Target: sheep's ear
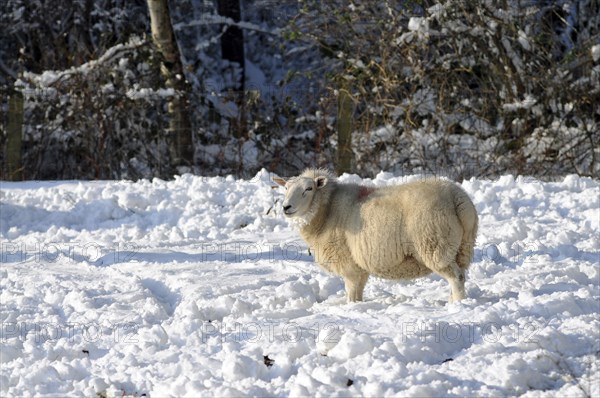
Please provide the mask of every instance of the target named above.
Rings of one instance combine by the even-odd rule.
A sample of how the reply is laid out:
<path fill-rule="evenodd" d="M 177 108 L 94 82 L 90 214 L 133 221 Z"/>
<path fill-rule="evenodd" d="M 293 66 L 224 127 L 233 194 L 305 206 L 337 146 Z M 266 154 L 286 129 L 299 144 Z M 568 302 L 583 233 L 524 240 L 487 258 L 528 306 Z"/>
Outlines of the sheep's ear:
<path fill-rule="evenodd" d="M 277 184 L 281 186 L 285 186 L 287 182 L 285 179 L 278 177 L 273 177 L 273 181 Z"/>
<path fill-rule="evenodd" d="M 328 180 L 327 177 L 324 176 L 320 176 L 315 178 L 315 182 L 317 189 L 319 189 L 323 187 L 327 184 Z"/>

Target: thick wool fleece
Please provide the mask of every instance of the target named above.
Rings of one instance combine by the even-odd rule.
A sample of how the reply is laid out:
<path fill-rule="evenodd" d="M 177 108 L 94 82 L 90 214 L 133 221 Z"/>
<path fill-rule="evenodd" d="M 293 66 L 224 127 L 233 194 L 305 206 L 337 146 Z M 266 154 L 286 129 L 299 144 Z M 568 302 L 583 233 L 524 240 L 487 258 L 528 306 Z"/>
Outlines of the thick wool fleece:
<path fill-rule="evenodd" d="M 326 184 L 314 194 L 307 216 L 299 229 L 305 241 L 312 247 L 317 261 L 323 268 L 344 277 L 348 301 L 362 300 L 363 289 L 370 274 L 387 279 L 403 279 L 420 277 L 434 272 L 447 279 L 451 286 L 450 302 L 465 298 L 465 271 L 470 265 L 477 232 L 478 218 L 474 205 L 462 188 L 450 181 L 433 179 L 376 189 L 355 184 L 339 184 L 330 172 L 319 169 L 308 169 L 298 177 L 326 177 Z M 294 184 L 294 178 L 287 183 Z"/>

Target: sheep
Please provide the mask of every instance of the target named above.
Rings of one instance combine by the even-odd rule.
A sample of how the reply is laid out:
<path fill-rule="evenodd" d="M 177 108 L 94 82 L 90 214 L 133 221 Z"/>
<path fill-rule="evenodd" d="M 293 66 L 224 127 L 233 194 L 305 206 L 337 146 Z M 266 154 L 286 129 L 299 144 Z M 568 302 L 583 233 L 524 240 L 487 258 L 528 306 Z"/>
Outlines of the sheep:
<path fill-rule="evenodd" d="M 347 183 L 340 183 L 332 173 L 323 169 L 307 169 L 300 175 L 287 180 L 277 177 L 272 178 L 274 182 L 286 188 L 285 198 L 282 205 L 284 216 L 298 223 L 301 236 L 312 249 L 317 263 L 324 269 L 342 277 L 344 281 L 347 302 L 362 301 L 364 288 L 369 275 L 395 280 L 419 278 L 434 272 L 448 281 L 450 286 L 450 303 L 465 299 L 465 275 L 472 258 L 478 224 L 477 212 L 472 202 L 463 189 L 453 182 L 437 179 L 428 179 L 399 185 L 377 188 Z"/>

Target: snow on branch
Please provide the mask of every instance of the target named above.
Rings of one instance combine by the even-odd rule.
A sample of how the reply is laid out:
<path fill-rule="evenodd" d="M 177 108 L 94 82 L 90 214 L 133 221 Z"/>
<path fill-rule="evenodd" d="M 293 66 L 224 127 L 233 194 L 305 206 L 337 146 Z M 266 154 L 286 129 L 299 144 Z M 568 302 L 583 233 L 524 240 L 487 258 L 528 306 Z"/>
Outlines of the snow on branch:
<path fill-rule="evenodd" d="M 127 43 L 115 45 L 106 51 L 102 56 L 95 60 L 90 61 L 81 65 L 62 71 L 45 71 L 40 74 L 29 72 L 24 72 L 23 77 L 28 80 L 33 82 L 38 85 L 44 87 L 50 87 L 67 78 L 73 75 L 82 74 L 84 75 L 101 65 L 109 63 L 123 55 L 131 52 L 143 46 L 148 44 L 148 41 L 135 35 Z"/>
<path fill-rule="evenodd" d="M 281 33 L 281 29 L 268 29 L 256 24 L 250 22 L 244 21 L 237 22 L 230 18 L 219 15 L 214 14 L 203 17 L 202 19 L 193 21 L 188 23 L 179 23 L 174 25 L 174 30 L 180 30 L 191 27 L 199 26 L 220 25 L 220 24 L 237 27 L 241 29 L 250 30 L 273 35 L 278 35 Z"/>

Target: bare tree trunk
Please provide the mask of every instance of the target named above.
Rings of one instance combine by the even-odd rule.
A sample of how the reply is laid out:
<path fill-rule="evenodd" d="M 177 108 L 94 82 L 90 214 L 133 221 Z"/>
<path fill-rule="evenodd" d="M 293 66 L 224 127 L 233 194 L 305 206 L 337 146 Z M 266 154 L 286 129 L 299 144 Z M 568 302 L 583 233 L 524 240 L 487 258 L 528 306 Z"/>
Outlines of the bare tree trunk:
<path fill-rule="evenodd" d="M 24 102 L 23 95 L 19 92 L 13 91 L 9 98 L 8 120 L 7 131 L 7 178 L 11 180 L 22 180 L 23 178 L 22 159 L 21 154 L 22 138 L 23 124 Z"/>
<path fill-rule="evenodd" d="M 237 63 L 240 67 L 241 71 L 241 75 L 236 87 L 235 100 L 239 110 L 238 119 L 238 125 L 234 127 L 233 133 L 237 138 L 246 136 L 245 109 L 245 100 L 244 96 L 245 84 L 245 66 L 244 43 L 243 31 L 237 26 L 228 26 L 221 37 L 221 44 L 222 58 L 232 63 Z M 218 9 L 219 15 L 230 19 L 234 22 L 240 22 L 241 18 L 241 13 L 240 0 L 218 0 Z"/>
<path fill-rule="evenodd" d="M 168 111 L 170 119 L 169 123 L 171 166 L 192 166 L 194 153 L 193 146 L 191 124 L 189 114 L 188 85 L 185 80 L 182 61 L 171 21 L 168 0 L 147 0 L 150 16 L 153 41 L 162 57 L 161 72 L 166 80 L 166 86 L 175 90 L 177 94 L 168 101 Z"/>
<path fill-rule="evenodd" d="M 350 172 L 352 167 L 352 139 L 353 117 L 353 104 L 351 95 L 347 88 L 347 84 L 344 84 L 343 88 L 339 92 L 338 103 L 337 126 L 338 138 L 337 159 L 336 172 L 339 175 L 345 172 Z"/>

